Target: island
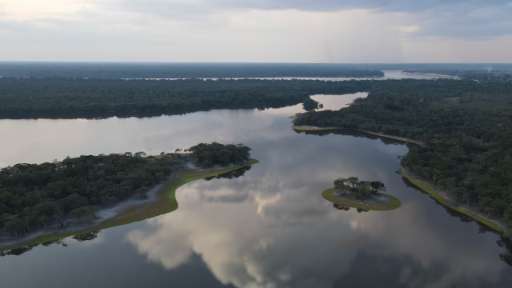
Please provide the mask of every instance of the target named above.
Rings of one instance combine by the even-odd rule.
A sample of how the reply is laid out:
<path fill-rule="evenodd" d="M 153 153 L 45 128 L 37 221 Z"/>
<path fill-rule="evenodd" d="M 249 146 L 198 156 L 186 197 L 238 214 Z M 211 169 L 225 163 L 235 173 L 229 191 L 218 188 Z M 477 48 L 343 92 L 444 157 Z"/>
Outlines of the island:
<path fill-rule="evenodd" d="M 19 164 L 0 170 L 0 252 L 7 253 L 14 249 L 23 250 L 41 244 L 52 242 L 75 235 L 76 239 L 88 239 L 101 230 L 142 220 L 171 212 L 179 207 L 174 195 L 177 188 L 187 183 L 195 180 L 216 177 L 239 170 L 245 170 L 258 161 L 250 159 L 250 147 L 240 145 L 212 143 L 208 144 L 203 143 L 182 151 L 148 156 L 143 153 L 131 153 L 76 157 L 50 163 L 34 164 Z"/>
<path fill-rule="evenodd" d="M 342 210 L 349 210 L 350 208 L 354 208 L 361 212 L 362 211 L 387 211 L 396 209 L 401 206 L 400 200 L 394 196 L 383 193 L 386 190 L 384 184 L 378 181 L 364 181 L 360 180 L 356 177 L 350 177 L 348 178 L 340 178 L 334 181 L 334 188 L 325 190 L 322 194 L 325 199 L 333 203 L 335 208 Z"/>

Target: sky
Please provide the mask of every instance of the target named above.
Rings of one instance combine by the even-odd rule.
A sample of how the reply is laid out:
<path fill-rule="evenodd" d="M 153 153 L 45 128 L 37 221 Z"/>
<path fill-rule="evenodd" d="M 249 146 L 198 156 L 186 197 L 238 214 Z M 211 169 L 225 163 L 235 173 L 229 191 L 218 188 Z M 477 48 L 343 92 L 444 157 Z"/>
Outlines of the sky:
<path fill-rule="evenodd" d="M 472 62 L 512 62 L 512 0 L 358 0 L 135 0 L 0 0 L 0 61 L 129 61 L 180 62 L 309 62 L 342 63 Z"/>

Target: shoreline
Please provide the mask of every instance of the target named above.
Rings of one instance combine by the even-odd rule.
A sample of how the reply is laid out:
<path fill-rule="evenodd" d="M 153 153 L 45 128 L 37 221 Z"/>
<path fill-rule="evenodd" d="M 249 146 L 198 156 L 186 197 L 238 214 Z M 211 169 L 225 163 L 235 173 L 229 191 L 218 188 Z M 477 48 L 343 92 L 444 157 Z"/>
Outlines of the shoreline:
<path fill-rule="evenodd" d="M 373 136 L 390 140 L 393 140 L 404 143 L 413 144 L 423 147 L 428 146 L 424 142 L 408 138 L 390 135 L 372 131 L 357 129 L 349 129 L 337 127 L 323 127 L 307 125 L 299 125 L 297 126 L 293 126 L 293 130 L 297 132 L 329 132 L 342 131 L 344 130 L 357 132 L 371 136 Z"/>
<path fill-rule="evenodd" d="M 102 217 L 90 224 L 78 225 L 62 229 L 58 229 L 54 231 L 48 230 L 36 232 L 26 237 L 10 241 L 0 242 L 0 255 L 7 251 L 19 248 L 31 248 L 43 244 L 56 242 L 72 236 L 94 232 L 98 232 L 106 229 L 141 221 L 174 211 L 179 207 L 175 195 L 177 189 L 186 184 L 197 180 L 220 176 L 224 174 L 254 165 L 259 162 L 256 160 L 250 160 L 249 162 L 239 165 L 232 165 L 225 167 L 218 167 L 206 169 L 188 169 L 177 172 L 170 176 L 168 180 L 156 185 L 146 193 L 154 195 L 148 195 L 148 199 L 133 202 L 129 200 L 121 202 L 112 207 L 98 210 L 97 213 L 113 214 L 109 217 Z"/>
<path fill-rule="evenodd" d="M 505 225 L 496 219 L 493 219 L 469 207 L 458 204 L 446 195 L 447 194 L 440 191 L 430 182 L 413 175 L 405 166 L 401 166 L 400 170 L 400 174 L 406 181 L 409 184 L 414 188 L 426 194 L 433 199 L 439 204 L 448 209 L 463 216 L 467 217 L 481 225 L 505 237 L 510 236 L 510 232 Z"/>
<path fill-rule="evenodd" d="M 394 140 L 405 143 L 418 145 L 419 146 L 424 147 L 428 146 L 423 142 L 421 141 L 408 138 L 390 135 L 377 132 L 370 131 L 364 130 L 355 130 L 355 131 L 374 136 L 391 140 Z"/>

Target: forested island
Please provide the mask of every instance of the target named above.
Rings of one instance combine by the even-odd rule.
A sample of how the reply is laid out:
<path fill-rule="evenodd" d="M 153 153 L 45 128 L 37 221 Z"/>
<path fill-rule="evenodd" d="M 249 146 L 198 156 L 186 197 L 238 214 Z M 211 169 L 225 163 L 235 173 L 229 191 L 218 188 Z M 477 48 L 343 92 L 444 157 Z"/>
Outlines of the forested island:
<path fill-rule="evenodd" d="M 378 211 L 392 210 L 400 207 L 401 203 L 397 198 L 387 194 L 384 194 L 385 188 L 384 183 L 377 181 L 364 181 L 360 180 L 356 177 L 350 177 L 348 178 L 339 178 L 334 181 L 334 188 L 325 190 L 322 194 L 325 199 L 333 203 L 336 208 L 342 210 L 348 210 L 351 208 L 355 208 L 359 211 L 369 211 L 373 210 Z"/>
<path fill-rule="evenodd" d="M 391 81 L 373 86 L 367 99 L 357 99 L 351 107 L 337 111 L 309 112 L 301 115 L 295 119 L 295 125 L 321 127 L 335 127 L 342 130 L 363 132 L 372 134 L 413 140 L 416 144 L 409 141 L 409 153 L 401 160 L 404 169 L 417 178 L 426 180 L 439 190 L 446 191 L 449 199 L 469 209 L 476 210 L 487 219 L 492 218 L 504 221 L 508 226 L 512 225 L 512 82 L 494 78 L 490 80 L 471 81 L 467 80 L 407 81 Z M 500 227 L 499 222 L 494 221 L 494 227 Z"/>
<path fill-rule="evenodd" d="M 103 221 L 95 230 L 148 217 L 139 211 L 132 209 L 130 213 L 117 215 L 114 223 L 108 219 L 99 219 L 96 213 L 102 209 L 113 207 L 122 201 L 146 199 L 149 191 L 167 181 L 164 191 L 170 191 L 172 197 L 176 188 L 190 181 L 201 178 L 214 177 L 248 167 L 253 163 L 250 159 L 250 148 L 243 145 L 225 145 L 217 143 L 206 144 L 202 143 L 180 153 L 164 153 L 154 156 L 147 156 L 143 153 L 130 153 L 67 158 L 62 161 L 38 164 L 19 164 L 0 170 L 0 244 L 11 243 L 37 232 L 50 231 L 56 233 L 77 227 L 87 227 L 98 224 L 98 220 Z M 147 212 L 158 214 L 178 207 L 170 197 L 157 197 L 164 203 L 155 203 Z"/>

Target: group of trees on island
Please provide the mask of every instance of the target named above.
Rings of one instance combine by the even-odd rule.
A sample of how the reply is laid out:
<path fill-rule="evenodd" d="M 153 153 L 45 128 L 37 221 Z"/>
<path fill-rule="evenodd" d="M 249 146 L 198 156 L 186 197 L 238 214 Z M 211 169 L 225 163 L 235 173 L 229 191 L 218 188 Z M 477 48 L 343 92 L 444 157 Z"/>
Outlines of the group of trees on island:
<path fill-rule="evenodd" d="M 189 148 L 192 153 L 197 165 L 203 168 L 207 168 L 215 166 L 225 166 L 233 164 L 238 165 L 247 163 L 250 159 L 250 148 L 241 144 L 236 145 L 230 144 L 225 145 L 214 142 L 209 144 L 202 143 Z"/>
<path fill-rule="evenodd" d="M 131 153 L 67 158 L 59 162 L 36 164 L 19 164 L 0 170 L 0 237 L 18 237 L 45 227 L 63 227 L 70 224 L 93 220 L 98 208 L 114 204 L 132 197 L 144 197 L 149 189 L 166 180 L 172 173 L 184 168 L 186 162 L 195 161 L 203 167 L 220 166 L 245 163 L 249 158 L 249 148 L 242 145 L 225 145 L 213 143 L 211 144 L 200 144 L 191 148 L 192 154 L 162 154 L 155 156 L 147 156 L 143 153 Z"/>
<path fill-rule="evenodd" d="M 423 141 L 426 146 L 410 145 L 410 150 L 401 163 L 418 176 L 428 180 L 450 193 L 461 203 L 477 207 L 485 214 L 501 218 L 512 226 L 512 82 L 494 78 L 490 80 L 470 81 L 462 80 L 414 81 L 410 80 L 394 81 L 386 81 L 371 88 L 368 98 L 357 100 L 351 107 L 337 111 L 310 112 L 303 114 L 295 120 L 295 125 L 307 125 L 345 128 L 349 130 L 366 130 Z"/>
<path fill-rule="evenodd" d="M 356 177 L 351 177 L 347 178 L 340 178 L 335 180 L 334 183 L 335 188 L 338 195 L 348 196 L 353 197 L 359 200 L 365 200 L 370 199 L 375 196 L 384 191 L 385 187 L 383 183 L 378 181 L 361 181 Z"/>

